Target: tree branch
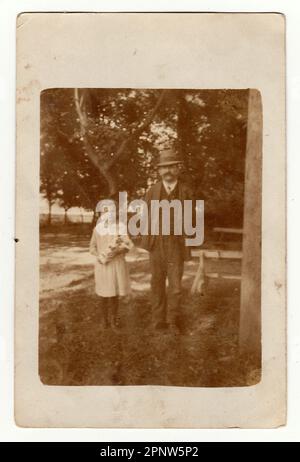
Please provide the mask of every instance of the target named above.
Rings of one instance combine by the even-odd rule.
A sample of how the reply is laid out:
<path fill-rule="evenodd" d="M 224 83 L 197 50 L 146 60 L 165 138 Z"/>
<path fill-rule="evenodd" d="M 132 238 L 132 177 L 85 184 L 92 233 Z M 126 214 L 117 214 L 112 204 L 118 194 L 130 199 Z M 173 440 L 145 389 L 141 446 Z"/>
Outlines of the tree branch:
<path fill-rule="evenodd" d="M 168 90 L 162 90 L 160 95 L 155 105 L 148 115 L 143 123 L 136 129 L 132 129 L 130 136 L 126 139 L 122 141 L 115 155 L 111 157 L 110 161 L 108 161 L 106 165 L 106 169 L 110 169 L 115 163 L 122 155 L 127 145 L 140 135 L 151 123 L 160 106 L 167 91 Z"/>
<path fill-rule="evenodd" d="M 79 95 L 79 91 L 76 87 L 74 90 L 74 99 L 76 111 L 80 122 L 80 131 L 85 147 L 86 152 L 92 162 L 98 170 L 100 174 L 104 177 L 108 184 L 109 188 L 111 194 L 116 192 L 117 187 L 116 180 L 110 171 L 114 164 L 120 159 L 129 143 L 135 139 L 150 125 L 162 102 L 167 90 L 162 90 L 158 99 L 155 105 L 141 125 L 132 129 L 130 135 L 125 139 L 121 143 L 115 154 L 107 160 L 100 157 L 95 152 L 88 138 L 88 127 L 89 123 L 87 115 L 84 108 L 84 94 Z"/>
<path fill-rule="evenodd" d="M 81 136 L 82 136 L 86 151 L 90 159 L 100 172 L 101 174 L 101 168 L 100 164 L 99 159 L 88 139 L 88 135 L 87 131 L 88 125 L 88 120 L 86 114 L 84 110 L 83 99 L 83 95 L 79 98 L 78 88 L 74 88 L 74 99 L 76 111 L 79 119 L 81 131 Z"/>

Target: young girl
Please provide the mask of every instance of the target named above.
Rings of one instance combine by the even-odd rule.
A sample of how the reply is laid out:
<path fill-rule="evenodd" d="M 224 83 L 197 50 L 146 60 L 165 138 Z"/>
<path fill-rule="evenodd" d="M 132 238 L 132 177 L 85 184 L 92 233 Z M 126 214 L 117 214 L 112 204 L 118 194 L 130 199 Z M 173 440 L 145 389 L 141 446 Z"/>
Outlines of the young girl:
<path fill-rule="evenodd" d="M 104 326 L 116 328 L 119 327 L 118 316 L 119 296 L 127 296 L 131 293 L 128 268 L 125 259 L 125 254 L 134 246 L 127 234 L 126 225 L 119 222 L 115 212 L 116 206 L 113 211 L 108 208 L 106 212 L 102 213 L 95 228 L 94 228 L 90 244 L 90 253 L 96 256 L 95 267 L 95 291 L 102 301 L 104 320 Z M 107 214 L 110 214 L 109 221 Z"/>

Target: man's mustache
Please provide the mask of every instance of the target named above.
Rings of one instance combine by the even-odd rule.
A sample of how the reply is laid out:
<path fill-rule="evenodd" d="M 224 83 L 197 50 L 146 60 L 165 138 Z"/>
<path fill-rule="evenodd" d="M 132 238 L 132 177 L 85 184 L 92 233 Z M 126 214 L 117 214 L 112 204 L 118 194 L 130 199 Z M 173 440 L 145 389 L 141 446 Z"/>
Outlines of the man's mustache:
<path fill-rule="evenodd" d="M 163 177 L 171 176 L 169 177 L 173 177 L 176 176 L 169 172 L 166 173 L 165 174 L 164 172 Z"/>

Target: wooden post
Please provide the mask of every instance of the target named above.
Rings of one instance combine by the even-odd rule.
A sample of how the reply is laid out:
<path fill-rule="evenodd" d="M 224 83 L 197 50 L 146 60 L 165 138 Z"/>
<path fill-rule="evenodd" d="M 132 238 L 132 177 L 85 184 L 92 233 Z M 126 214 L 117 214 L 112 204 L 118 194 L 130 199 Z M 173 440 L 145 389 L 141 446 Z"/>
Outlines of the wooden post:
<path fill-rule="evenodd" d="M 245 171 L 244 209 L 242 274 L 241 295 L 240 320 L 239 340 L 240 350 L 242 354 L 250 355 L 253 360 L 259 364 L 261 359 L 261 194 L 262 172 L 262 104 L 259 90 L 249 89 L 248 118 Z"/>
<path fill-rule="evenodd" d="M 200 251 L 199 256 L 199 263 L 196 275 L 195 276 L 192 286 L 191 291 L 192 294 L 200 293 L 202 296 L 204 293 L 205 274 L 204 261 L 204 251 Z"/>

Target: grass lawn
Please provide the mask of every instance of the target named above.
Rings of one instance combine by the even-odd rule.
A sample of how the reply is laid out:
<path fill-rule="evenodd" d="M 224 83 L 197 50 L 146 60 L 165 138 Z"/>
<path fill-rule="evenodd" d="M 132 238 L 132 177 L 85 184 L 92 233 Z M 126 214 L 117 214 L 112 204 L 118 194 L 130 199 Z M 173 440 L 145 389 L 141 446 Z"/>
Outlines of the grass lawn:
<path fill-rule="evenodd" d="M 256 384 L 260 379 L 260 372 L 249 358 L 241 358 L 238 349 L 238 333 L 240 294 L 240 280 L 210 279 L 203 296 L 190 294 L 190 289 L 197 267 L 197 261 L 186 262 L 183 283 L 183 294 L 182 311 L 186 334 L 178 336 L 154 332 L 151 328 L 150 277 L 147 253 L 136 249 L 127 256 L 133 291 L 132 300 L 120 302 L 121 329 L 117 332 L 103 329 L 99 299 L 94 293 L 93 257 L 88 253 L 89 235 L 85 234 L 42 232 L 40 244 L 40 318 L 39 341 L 39 372 L 42 382 L 49 385 L 155 385 L 209 387 L 242 386 Z M 240 274 L 240 263 L 233 261 L 209 261 L 209 271 L 217 271 Z"/>

